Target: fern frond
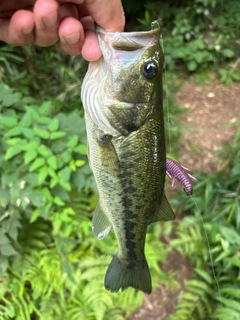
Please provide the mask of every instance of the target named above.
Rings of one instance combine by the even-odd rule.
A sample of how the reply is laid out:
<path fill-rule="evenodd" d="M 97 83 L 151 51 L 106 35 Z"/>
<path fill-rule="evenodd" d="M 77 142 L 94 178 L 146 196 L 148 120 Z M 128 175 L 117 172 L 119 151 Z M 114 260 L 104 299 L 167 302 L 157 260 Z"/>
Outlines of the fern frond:
<path fill-rule="evenodd" d="M 211 317 L 211 319 L 224 320 L 228 319 L 235 320 L 240 320 L 240 313 L 237 311 L 231 308 L 225 307 L 220 307 L 215 311 Z"/>
<path fill-rule="evenodd" d="M 206 320 L 211 313 L 211 299 L 209 298 L 213 296 L 213 291 L 210 285 L 204 281 L 196 280 L 189 280 L 186 285 L 182 294 L 179 295 L 180 302 L 177 307 L 175 313 L 169 317 L 169 320 L 187 320 L 191 319 Z"/>
<path fill-rule="evenodd" d="M 128 289 L 124 291 L 120 294 L 115 294 L 114 297 L 114 306 L 117 307 L 117 306 L 123 308 L 121 309 L 126 310 L 126 315 L 128 316 L 142 304 L 144 296 L 144 293 L 136 290 L 132 288 L 128 288 Z"/>

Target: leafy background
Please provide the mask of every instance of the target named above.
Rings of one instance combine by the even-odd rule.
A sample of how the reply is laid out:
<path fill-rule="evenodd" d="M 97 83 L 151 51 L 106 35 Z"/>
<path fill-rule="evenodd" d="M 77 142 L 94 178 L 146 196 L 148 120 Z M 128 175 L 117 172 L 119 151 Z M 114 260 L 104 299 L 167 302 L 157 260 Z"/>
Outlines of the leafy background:
<path fill-rule="evenodd" d="M 54 48 L 43 49 L 32 46 L 16 48 L 0 43 L 0 50 L 0 282 L 0 319 L 30 320 L 87 319 L 125 319 L 142 303 L 144 294 L 130 289 L 118 294 L 111 294 L 103 288 L 103 280 L 106 269 L 117 247 L 114 235 L 110 234 L 104 241 L 95 240 L 91 232 L 91 216 L 97 201 L 97 190 L 86 158 L 86 139 L 82 105 L 79 96 L 80 86 L 88 64 L 79 56 L 74 58 L 61 54 Z M 177 226 L 176 235 L 168 250 L 159 240 L 160 236 L 169 235 L 173 227 L 172 223 L 162 224 L 156 223 L 151 227 L 147 236 L 146 254 L 151 270 L 154 288 L 160 282 L 173 289 L 178 286 L 174 274 L 163 272 L 159 267 L 159 263 L 164 263 L 169 250 L 177 249 L 182 255 L 190 259 L 193 270 L 192 279 L 187 283 L 175 312 L 168 319 L 240 319 L 240 275 L 239 271 L 240 263 L 239 253 L 240 201 L 240 130 L 236 137 L 220 157 L 225 164 L 222 171 L 207 176 L 199 175 L 194 194 L 196 204 L 182 193 L 176 196 L 173 205 L 185 212 L 185 216 Z M 174 103 L 174 95 L 177 89 L 174 85 L 176 75 L 187 78 L 190 74 L 203 81 L 210 75 L 229 85 L 240 78 L 239 66 L 240 52 L 239 36 L 240 32 L 239 0 L 222 1 L 212 0 L 173 1 L 131 1 L 123 0 L 129 29 L 148 29 L 152 20 L 159 19 L 162 30 L 168 80 L 169 110 L 175 110 L 171 117 L 171 141 L 177 141 L 181 132 L 178 116 L 183 110 Z M 205 230 L 209 236 L 209 247 L 206 241 Z M 177 157 L 177 148 L 171 151 Z M 200 214 L 204 221 L 204 229 Z"/>

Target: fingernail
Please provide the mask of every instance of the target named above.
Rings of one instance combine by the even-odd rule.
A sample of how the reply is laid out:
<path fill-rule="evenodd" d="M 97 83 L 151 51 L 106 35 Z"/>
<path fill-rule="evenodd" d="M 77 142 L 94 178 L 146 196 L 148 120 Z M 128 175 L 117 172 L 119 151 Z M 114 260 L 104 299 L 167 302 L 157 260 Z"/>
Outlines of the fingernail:
<path fill-rule="evenodd" d="M 43 22 L 47 28 L 52 28 L 56 26 L 57 22 L 57 15 L 51 14 L 51 15 L 43 17 Z"/>
<path fill-rule="evenodd" d="M 75 44 L 79 41 L 80 37 L 80 33 L 78 32 L 76 32 L 71 34 L 67 36 L 65 36 L 63 37 L 66 43 L 71 45 Z"/>
<path fill-rule="evenodd" d="M 28 35 L 31 34 L 34 28 L 34 26 L 30 26 L 28 27 L 24 27 L 22 28 L 22 32 L 24 35 Z"/>

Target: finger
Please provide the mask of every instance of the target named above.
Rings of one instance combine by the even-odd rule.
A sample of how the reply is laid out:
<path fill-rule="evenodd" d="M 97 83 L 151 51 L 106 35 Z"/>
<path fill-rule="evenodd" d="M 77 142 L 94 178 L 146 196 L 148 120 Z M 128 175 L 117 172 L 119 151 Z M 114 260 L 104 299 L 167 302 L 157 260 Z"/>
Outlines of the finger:
<path fill-rule="evenodd" d="M 59 9 L 59 13 L 60 19 L 61 20 L 66 17 L 72 17 L 78 19 L 79 19 L 79 16 L 77 6 L 73 4 L 62 4 L 64 5 L 60 5 Z"/>
<path fill-rule="evenodd" d="M 34 20 L 33 13 L 29 11 L 25 10 L 19 10 L 12 15 L 11 19 L 0 19 L 0 40 L 1 40 L 8 43 L 12 45 L 26 45 L 30 43 L 34 40 L 34 35 L 33 31 L 34 27 Z"/>
<path fill-rule="evenodd" d="M 124 30 L 125 20 L 125 18 L 121 0 L 85 0 L 85 4 L 86 8 L 90 15 L 98 25 L 106 31 L 109 32 L 120 32 Z"/>
<path fill-rule="evenodd" d="M 38 45 L 43 47 L 52 45 L 57 43 L 59 39 L 58 33 L 58 29 L 60 21 L 59 12 L 59 3 L 55 0 L 37 0 L 34 7 L 33 11 L 35 22 L 35 43 Z"/>
<path fill-rule="evenodd" d="M 79 17 L 91 16 L 98 25 L 102 28 L 108 32 L 120 32 L 124 30 L 125 20 L 125 16 L 121 1 L 122 0 L 59 0 L 60 3 L 64 3 L 69 2 L 76 4 L 79 12 Z"/>
<path fill-rule="evenodd" d="M 84 31 L 82 25 L 79 21 L 74 18 L 70 17 L 65 17 L 61 22 L 59 29 L 59 33 L 60 41 L 58 45 L 62 51 L 63 51 L 67 54 L 74 56 L 80 54 L 84 41 Z"/>
<path fill-rule="evenodd" d="M 85 34 L 85 41 L 83 45 L 81 53 L 82 53 L 83 58 L 89 61 L 95 61 L 99 59 L 101 57 L 102 53 L 100 49 L 98 41 L 95 33 L 91 31 L 87 31 Z"/>

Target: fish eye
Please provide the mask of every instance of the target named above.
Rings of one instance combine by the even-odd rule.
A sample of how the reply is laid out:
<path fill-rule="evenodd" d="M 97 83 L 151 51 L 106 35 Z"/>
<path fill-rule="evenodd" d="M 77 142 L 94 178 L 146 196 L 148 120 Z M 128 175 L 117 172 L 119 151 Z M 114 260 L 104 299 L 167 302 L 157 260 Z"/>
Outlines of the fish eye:
<path fill-rule="evenodd" d="M 151 61 L 147 61 L 149 62 L 145 62 L 143 66 L 143 74 L 146 79 L 152 79 L 157 73 L 157 68 L 156 64 Z"/>

